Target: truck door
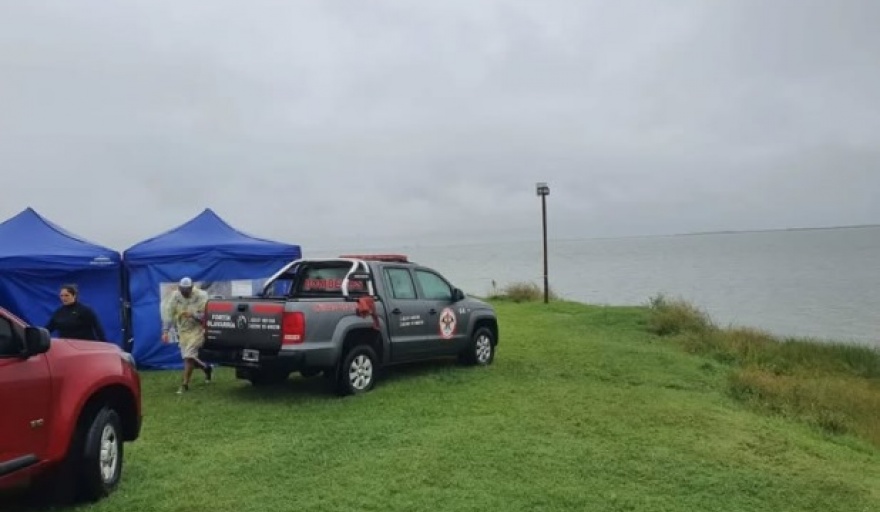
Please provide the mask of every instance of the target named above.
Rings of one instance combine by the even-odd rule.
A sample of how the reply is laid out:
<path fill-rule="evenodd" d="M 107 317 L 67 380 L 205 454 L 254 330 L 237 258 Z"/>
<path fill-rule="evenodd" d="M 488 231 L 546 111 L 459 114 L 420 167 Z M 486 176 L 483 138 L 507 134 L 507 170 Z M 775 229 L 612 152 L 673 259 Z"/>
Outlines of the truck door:
<path fill-rule="evenodd" d="M 457 307 L 453 300 L 453 287 L 439 274 L 429 269 L 421 268 L 415 270 L 415 275 L 421 294 L 422 300 L 428 313 L 425 332 L 427 338 L 426 349 L 430 354 L 447 355 L 456 354 L 462 350 L 469 341 L 468 325 L 471 312 L 464 308 Z"/>
<path fill-rule="evenodd" d="M 409 269 L 405 267 L 392 267 L 386 266 L 383 271 L 383 276 L 385 288 L 388 292 L 385 298 L 388 321 L 388 330 L 391 343 L 391 358 L 393 362 L 416 358 L 428 350 L 428 341 L 425 326 L 427 322 L 427 308 L 425 302 L 419 299 L 413 279 Z"/>
<path fill-rule="evenodd" d="M 47 357 L 44 353 L 24 360 L 19 355 L 24 347 L 24 331 L 4 317 L 0 316 L 0 412 L 0 477 L 18 470 L 37 462 L 42 458 L 48 441 L 50 392 L 51 388 Z"/>

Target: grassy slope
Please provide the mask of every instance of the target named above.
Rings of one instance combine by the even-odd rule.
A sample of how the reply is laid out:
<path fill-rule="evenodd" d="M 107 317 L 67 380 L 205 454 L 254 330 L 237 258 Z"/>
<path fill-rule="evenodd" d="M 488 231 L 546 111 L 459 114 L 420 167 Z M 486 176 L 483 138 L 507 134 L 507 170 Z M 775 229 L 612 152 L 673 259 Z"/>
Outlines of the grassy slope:
<path fill-rule="evenodd" d="M 187 397 L 174 396 L 177 373 L 144 374 L 146 421 L 142 439 L 128 447 L 125 480 L 117 494 L 88 510 L 188 511 L 339 510 L 564 510 L 867 511 L 880 510 L 880 450 L 851 437 L 830 437 L 804 424 L 753 413 L 727 395 L 728 368 L 703 357 L 689 355 L 645 331 L 646 310 L 635 308 L 604 308 L 562 303 L 548 305 L 499 303 L 503 338 L 495 365 L 488 369 L 469 369 L 442 362 L 393 370 L 370 395 L 340 400 L 326 393 L 320 379 L 292 378 L 287 387 L 257 391 L 224 369 L 211 387 L 197 385 Z"/>
<path fill-rule="evenodd" d="M 684 301 L 661 297 L 652 298 L 648 329 L 665 337 L 665 342 L 678 345 L 687 352 L 701 355 L 729 366 L 729 390 L 737 398 L 757 409 L 806 422 L 833 434 L 852 433 L 880 448 L 880 350 L 866 346 L 833 343 L 804 339 L 782 339 L 752 328 L 718 328 L 705 312 Z"/>

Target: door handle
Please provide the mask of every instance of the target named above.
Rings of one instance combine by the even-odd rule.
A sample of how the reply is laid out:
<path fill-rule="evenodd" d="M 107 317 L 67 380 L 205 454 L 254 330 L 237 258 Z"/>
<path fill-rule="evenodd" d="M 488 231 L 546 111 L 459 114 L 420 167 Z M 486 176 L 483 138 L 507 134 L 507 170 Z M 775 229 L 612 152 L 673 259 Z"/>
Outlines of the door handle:
<path fill-rule="evenodd" d="M 398 308 L 396 308 L 392 310 L 391 313 L 397 315 L 401 314 L 401 310 Z"/>
<path fill-rule="evenodd" d="M 437 311 L 433 308 L 429 310 L 429 314 L 433 315 L 437 313 Z"/>

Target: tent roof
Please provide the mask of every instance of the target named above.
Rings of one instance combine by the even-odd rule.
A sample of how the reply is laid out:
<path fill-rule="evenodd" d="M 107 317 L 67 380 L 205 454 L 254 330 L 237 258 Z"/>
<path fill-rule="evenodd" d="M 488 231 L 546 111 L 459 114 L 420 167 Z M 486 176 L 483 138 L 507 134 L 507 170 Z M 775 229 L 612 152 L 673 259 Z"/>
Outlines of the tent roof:
<path fill-rule="evenodd" d="M 70 232 L 40 215 L 33 208 L 29 207 L 0 224 L 0 258 L 3 267 L 15 267 L 20 264 L 29 267 L 43 265 L 51 267 L 82 267 L 88 265 L 105 265 L 121 261 L 120 254 L 112 249 L 92 242 Z"/>
<path fill-rule="evenodd" d="M 268 257 L 299 257 L 300 246 L 255 237 L 235 229 L 208 207 L 194 218 L 185 223 L 158 235 L 133 245 L 124 252 L 126 262 L 143 264 L 167 260 L 201 256 L 208 252 L 220 253 L 226 256 L 239 258 Z"/>

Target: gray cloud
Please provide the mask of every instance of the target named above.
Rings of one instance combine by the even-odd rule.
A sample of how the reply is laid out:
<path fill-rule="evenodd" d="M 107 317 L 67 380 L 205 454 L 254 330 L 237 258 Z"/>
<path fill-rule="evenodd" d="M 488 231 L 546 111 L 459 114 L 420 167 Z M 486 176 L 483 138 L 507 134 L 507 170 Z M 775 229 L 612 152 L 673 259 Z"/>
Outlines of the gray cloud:
<path fill-rule="evenodd" d="M 880 145 L 880 66 L 880 37 L 874 28 L 880 5 L 873 1 L 594 1 L 307 2 L 65 2 L 0 0 L 0 166 L 4 182 L 0 216 L 5 218 L 30 205 L 77 233 L 120 249 L 174 226 L 209 206 L 244 231 L 314 247 L 409 242 L 532 238 L 541 226 L 534 182 L 549 181 L 552 237 L 585 237 L 880 222 Z"/>

